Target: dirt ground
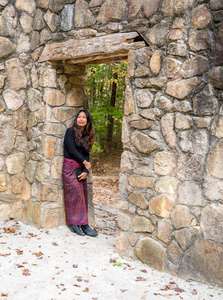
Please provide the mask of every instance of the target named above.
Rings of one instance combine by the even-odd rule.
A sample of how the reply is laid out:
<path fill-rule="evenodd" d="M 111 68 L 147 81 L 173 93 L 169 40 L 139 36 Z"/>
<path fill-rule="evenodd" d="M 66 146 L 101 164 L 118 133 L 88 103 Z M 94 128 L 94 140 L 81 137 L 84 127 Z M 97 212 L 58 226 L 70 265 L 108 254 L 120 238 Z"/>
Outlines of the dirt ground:
<path fill-rule="evenodd" d="M 112 150 L 110 154 L 103 153 L 99 155 L 99 157 L 98 159 L 96 155 L 92 156 L 92 167 L 93 175 L 96 176 L 116 177 L 118 178 L 120 170 L 120 163 L 121 159 L 122 149 L 117 149 L 117 152 L 116 150 Z"/>
<path fill-rule="evenodd" d="M 92 161 L 93 179 L 93 189 L 94 195 L 93 199 L 95 210 L 96 230 L 100 233 L 111 236 L 118 236 L 117 208 L 119 197 L 119 183 L 120 161 L 121 153 L 117 152 L 114 152 L 110 155 L 100 155 L 100 163 L 96 157 L 93 157 Z"/>
<path fill-rule="evenodd" d="M 110 177 L 104 177 L 94 176 L 93 179 L 94 198 L 93 199 L 95 211 L 95 219 L 96 225 L 95 229 L 100 233 L 111 236 L 118 236 L 117 208 L 118 202 L 119 199 L 118 188 L 118 180 Z"/>

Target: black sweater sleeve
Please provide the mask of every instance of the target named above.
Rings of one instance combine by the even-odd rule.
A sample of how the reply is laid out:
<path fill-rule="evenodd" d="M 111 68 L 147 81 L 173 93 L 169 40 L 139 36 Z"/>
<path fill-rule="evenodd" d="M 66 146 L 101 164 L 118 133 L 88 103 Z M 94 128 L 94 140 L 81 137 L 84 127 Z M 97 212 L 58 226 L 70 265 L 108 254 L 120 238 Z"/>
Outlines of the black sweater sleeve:
<path fill-rule="evenodd" d="M 85 161 L 83 160 L 89 161 L 89 154 L 80 147 L 76 145 L 74 136 L 74 132 L 72 128 L 68 128 L 65 135 L 64 140 L 64 157 L 69 159 L 73 159 L 82 164 Z M 84 171 L 88 173 L 90 172 L 85 168 L 84 167 Z"/>

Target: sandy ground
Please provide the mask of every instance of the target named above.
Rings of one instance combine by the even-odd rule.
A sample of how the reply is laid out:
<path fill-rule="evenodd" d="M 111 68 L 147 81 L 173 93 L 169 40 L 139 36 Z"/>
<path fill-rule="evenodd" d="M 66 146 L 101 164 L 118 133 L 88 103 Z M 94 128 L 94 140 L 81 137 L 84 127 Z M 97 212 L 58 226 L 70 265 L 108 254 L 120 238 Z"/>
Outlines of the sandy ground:
<path fill-rule="evenodd" d="M 115 250 L 115 244 L 118 234 L 117 221 L 118 181 L 114 177 L 112 181 L 101 177 L 94 177 L 94 198 L 96 221 L 96 229 L 99 233 L 98 237 L 94 238 L 86 236 L 80 237 L 73 233 L 65 226 L 49 230 L 45 229 L 40 230 L 13 220 L 8 222 L 0 222 L 0 299 L 19 300 L 79 300 L 137 300 L 142 299 L 146 300 L 161 299 L 210 299 L 223 300 L 223 290 L 192 281 L 185 281 L 167 274 L 152 269 L 138 261 L 128 261 L 119 257 Z"/>
<path fill-rule="evenodd" d="M 107 300 L 126 299 L 130 300 L 147 299 L 162 299 L 166 298 L 173 299 L 211 299 L 218 300 L 223 299 L 223 290 L 192 281 L 185 281 L 167 274 L 152 269 L 138 261 L 128 261 L 119 257 L 115 251 L 115 242 L 116 236 L 103 233 L 103 228 L 96 238 L 78 236 L 73 233 L 65 226 L 61 226 L 55 229 L 48 230 L 44 229 L 40 230 L 13 220 L 8 222 L 0 222 L 0 299 L 27 300 L 40 300 L 62 299 L 71 300 L 75 299 L 86 300 Z M 103 220 L 97 217 L 96 222 L 103 227 Z"/>

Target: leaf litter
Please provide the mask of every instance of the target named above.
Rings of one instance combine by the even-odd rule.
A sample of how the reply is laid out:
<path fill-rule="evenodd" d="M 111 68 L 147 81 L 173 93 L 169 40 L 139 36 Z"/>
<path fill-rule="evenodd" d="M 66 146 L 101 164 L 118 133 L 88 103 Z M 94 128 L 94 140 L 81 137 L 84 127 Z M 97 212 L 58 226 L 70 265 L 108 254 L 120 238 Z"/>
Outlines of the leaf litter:
<path fill-rule="evenodd" d="M 122 268 L 116 268 L 117 272 L 125 270 L 125 276 L 129 276 L 126 273 L 131 271 L 134 277 L 133 280 L 141 282 L 140 289 L 143 284 L 147 290 L 143 292 L 148 294 L 148 299 L 153 299 L 150 293 L 153 293 L 155 299 L 159 299 L 159 295 L 163 297 L 172 297 L 178 295 L 179 299 L 184 299 L 180 295 L 180 293 L 186 293 L 186 291 L 179 286 L 173 281 L 171 281 L 162 288 L 160 286 L 160 282 L 154 282 L 155 289 L 148 291 L 148 284 L 151 279 L 151 275 L 147 278 L 140 276 L 141 273 L 148 274 L 149 266 L 147 270 L 142 267 L 140 268 L 135 267 L 134 262 L 132 266 L 128 263 L 122 262 Z M 105 221 L 107 222 L 101 222 L 99 226 L 99 231 L 105 235 L 111 235 L 116 236 L 116 232 L 112 226 L 116 226 L 117 216 L 113 211 L 102 209 L 97 211 L 98 215 Z M 92 293 L 90 282 L 86 277 L 84 278 L 81 276 L 75 276 L 77 283 L 73 282 L 72 285 L 74 289 L 78 287 L 79 294 L 75 294 L 80 296 L 84 293 L 88 294 L 90 299 L 97 300 L 99 297 L 92 297 L 91 293 Z M 14 264 L 14 268 L 21 269 L 23 276 L 32 278 L 34 273 L 31 266 L 35 266 L 38 270 L 39 265 L 30 263 L 25 267 L 28 262 L 24 261 L 24 262 L 18 264 Z M 109 286 L 113 286 L 113 290 L 118 288 L 119 293 L 129 299 L 129 295 L 130 289 L 126 289 L 125 286 L 117 288 L 117 284 L 115 281 L 109 284 Z M 36 240 L 41 239 L 38 235 L 31 232 L 25 233 L 20 229 L 21 232 L 17 233 L 19 238 L 25 237 Z M 11 234 L 14 236 L 18 231 L 19 226 L 15 225 L 16 226 L 5 226 L 4 232 L 10 235 Z M 116 200 L 112 202 L 110 196 L 106 197 L 102 192 L 101 197 L 101 201 L 103 197 L 107 206 L 110 205 L 110 208 L 114 208 L 116 204 Z M 64 273 L 63 277 L 66 273 L 66 269 L 60 270 L 56 275 L 55 273 L 50 276 L 50 280 L 54 280 L 55 284 L 59 282 L 57 281 L 62 278 L 61 276 L 54 276 Z M 45 251 L 34 251 L 35 247 L 31 252 L 32 255 L 38 258 L 43 258 L 44 255 L 43 252 L 45 253 L 45 259 L 49 257 Z M 27 249 L 25 247 L 19 248 L 19 244 L 17 249 L 15 249 L 16 253 L 22 257 L 29 253 L 29 251 L 22 251 Z M 69 266 L 73 272 L 82 272 L 81 265 L 79 268 L 77 263 L 74 263 Z M 112 193 L 118 188 L 117 182 L 113 184 L 109 184 L 106 182 L 102 184 L 107 188 L 112 186 Z M 119 263 L 119 257 L 114 257 L 114 256 L 106 261 L 111 264 L 115 264 Z M 66 294 L 67 289 L 63 284 L 58 285 L 60 291 Z M 93 274 L 93 269 L 88 271 L 88 277 L 92 278 L 93 281 L 97 276 Z M 192 289 L 191 287 L 190 295 L 198 295 L 197 289 Z M 42 237 L 46 234 L 52 236 L 52 232 L 42 230 Z M 0 254 L 0 256 L 8 256 L 12 254 L 9 252 Z M 58 246 L 58 243 L 54 241 L 49 243 L 53 246 Z M 136 299 L 146 299 L 146 295 L 141 295 Z M 90 283 L 88 287 L 80 286 L 86 283 Z M 3 294 L 8 295 L 6 291 L 0 291 Z M 161 289 L 161 291 L 166 293 L 159 293 L 157 289 Z M 53 247 L 56 251 L 60 249 L 61 245 L 56 249 Z M 214 297 L 210 292 L 209 297 Z M 61 255 L 67 254 L 68 251 Z M 110 221 L 113 224 L 110 226 Z M 79 243 L 84 245 L 86 243 Z M 66 262 L 67 258 L 63 260 Z M 103 224 L 108 222 L 109 224 Z M 98 275 L 98 279 L 101 277 Z M 105 218 L 107 215 L 108 219 Z M 2 243 L 7 244 L 3 241 Z M 119 230 L 116 228 L 117 232 Z M 128 267 L 126 271 L 126 266 Z M 45 249 L 44 247 L 41 249 Z M 188 295 L 189 291 L 187 291 Z"/>
<path fill-rule="evenodd" d="M 5 232 L 6 233 L 15 233 L 16 229 L 15 231 L 15 228 L 11 227 L 7 228 L 3 228 L 3 229 Z"/>

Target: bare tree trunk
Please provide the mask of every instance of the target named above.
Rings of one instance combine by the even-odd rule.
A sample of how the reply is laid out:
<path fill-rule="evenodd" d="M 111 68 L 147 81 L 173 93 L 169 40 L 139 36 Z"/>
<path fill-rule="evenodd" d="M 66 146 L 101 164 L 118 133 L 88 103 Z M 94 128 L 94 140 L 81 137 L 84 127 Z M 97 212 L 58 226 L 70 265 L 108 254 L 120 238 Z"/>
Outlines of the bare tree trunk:
<path fill-rule="evenodd" d="M 90 89 L 90 95 L 89 104 L 89 108 L 93 108 L 95 99 L 95 90 L 96 92 L 95 80 L 94 76 L 92 76 L 92 80 L 94 81 L 91 82 Z M 95 70 L 91 69 L 91 72 L 94 73 L 94 71 Z"/>
<path fill-rule="evenodd" d="M 113 117 L 112 115 L 108 115 L 108 121 L 111 123 L 108 125 L 107 140 L 107 152 L 110 152 L 110 149 L 112 145 L 113 132 L 114 122 Z M 119 74 L 115 73 L 113 75 L 112 91 L 111 93 L 110 106 L 115 107 L 116 100 L 117 82 L 118 75 Z"/>
<path fill-rule="evenodd" d="M 102 82 L 99 92 L 99 98 L 100 100 L 99 104 L 102 105 L 103 95 L 104 82 L 103 84 Z"/>
<path fill-rule="evenodd" d="M 95 87 L 95 82 L 92 82 L 90 88 L 90 96 L 89 107 L 92 108 L 94 103 L 94 99 Z"/>

